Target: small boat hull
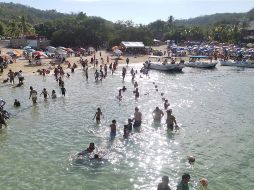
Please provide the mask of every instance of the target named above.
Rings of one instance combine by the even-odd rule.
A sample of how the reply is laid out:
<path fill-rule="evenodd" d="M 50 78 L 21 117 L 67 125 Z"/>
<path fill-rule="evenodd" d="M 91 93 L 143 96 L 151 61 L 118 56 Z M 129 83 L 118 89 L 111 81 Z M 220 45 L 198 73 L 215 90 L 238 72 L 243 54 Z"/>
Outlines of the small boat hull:
<path fill-rule="evenodd" d="M 251 62 L 247 61 L 220 61 L 221 66 L 228 66 L 241 67 L 250 68 L 254 68 L 254 61 Z"/>
<path fill-rule="evenodd" d="M 184 65 L 182 64 L 165 64 L 152 62 L 148 63 L 146 63 L 148 62 L 144 63 L 144 67 L 147 69 L 159 70 L 163 71 L 174 72 L 181 72 L 184 67 Z"/>
<path fill-rule="evenodd" d="M 186 68 L 187 67 L 202 68 L 211 69 L 216 67 L 217 63 L 217 62 L 208 63 L 206 62 L 189 62 L 185 63 Z"/>

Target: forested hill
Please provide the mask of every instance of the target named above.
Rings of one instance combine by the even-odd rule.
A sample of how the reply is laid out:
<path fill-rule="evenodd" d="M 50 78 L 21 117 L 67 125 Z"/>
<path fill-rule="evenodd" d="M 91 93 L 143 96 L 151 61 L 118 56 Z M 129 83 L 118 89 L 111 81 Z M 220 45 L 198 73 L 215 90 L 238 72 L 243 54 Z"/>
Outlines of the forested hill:
<path fill-rule="evenodd" d="M 6 3 L 0 2 L 0 20 L 4 23 L 6 23 L 10 21 L 10 20 L 14 20 L 21 16 L 25 16 L 27 22 L 30 24 L 34 25 L 42 22 L 54 20 L 72 16 L 71 14 L 66 14 L 60 13 L 55 10 L 41 10 L 37 9 L 27 6 L 19 4 L 10 3 Z M 238 22 L 242 20 L 254 20 L 254 9 L 251 9 L 249 12 L 245 13 L 219 13 L 211 15 L 199 16 L 199 17 L 182 20 L 177 20 L 174 22 L 178 25 L 184 25 L 188 26 L 199 25 L 197 26 L 211 25 L 215 23 L 228 23 L 232 24 Z"/>
<path fill-rule="evenodd" d="M 57 12 L 54 10 L 45 10 L 47 11 L 37 9 L 27 6 L 19 4 L 10 3 L 6 3 L 0 2 L 0 21 L 4 22 L 2 23 L 6 23 L 9 22 L 11 20 L 15 20 L 21 16 L 25 16 L 27 22 L 33 25 L 39 23 L 47 21 L 49 21 L 66 17 L 69 15 Z"/>
<path fill-rule="evenodd" d="M 210 15 L 206 15 L 188 19 L 182 20 L 176 20 L 176 23 L 179 25 L 193 26 L 194 25 L 198 26 L 211 25 L 217 23 L 231 24 L 235 24 L 239 22 L 240 21 L 247 21 L 254 20 L 254 8 L 249 11 L 245 13 L 219 13 Z"/>

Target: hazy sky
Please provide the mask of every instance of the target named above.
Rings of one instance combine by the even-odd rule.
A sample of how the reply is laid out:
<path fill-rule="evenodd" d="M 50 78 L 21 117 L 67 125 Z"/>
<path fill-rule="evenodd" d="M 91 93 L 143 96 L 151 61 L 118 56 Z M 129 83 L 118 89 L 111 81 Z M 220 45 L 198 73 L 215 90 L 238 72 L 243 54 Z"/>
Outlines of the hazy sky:
<path fill-rule="evenodd" d="M 204 15 L 216 13 L 233 12 L 246 12 L 253 8 L 254 8 L 254 0 L 11 0 L 13 1 L 5 0 L 0 0 L 0 1 L 7 2 L 19 3 L 31 6 L 40 9 L 54 9 L 60 12 L 69 13 L 74 12 L 76 13 L 81 11 L 85 12 L 89 16 L 99 16 L 111 21 L 124 20 L 132 20 L 137 24 L 141 23 L 146 24 L 150 22 L 154 21 L 158 19 L 166 20 L 171 15 L 178 19 L 185 18 L 189 18 Z"/>

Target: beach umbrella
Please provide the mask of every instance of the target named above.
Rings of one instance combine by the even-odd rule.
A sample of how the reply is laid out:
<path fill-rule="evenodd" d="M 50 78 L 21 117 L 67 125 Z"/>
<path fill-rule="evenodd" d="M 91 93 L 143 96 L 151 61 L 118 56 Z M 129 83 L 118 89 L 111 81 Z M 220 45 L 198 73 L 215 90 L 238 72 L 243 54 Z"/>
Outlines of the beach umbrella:
<path fill-rule="evenodd" d="M 69 48 L 64 49 L 68 52 L 75 52 L 70 48 Z"/>
<path fill-rule="evenodd" d="M 33 51 L 34 56 L 44 57 L 47 58 L 48 56 L 43 52 L 39 51 L 35 51 L 34 53 Z"/>

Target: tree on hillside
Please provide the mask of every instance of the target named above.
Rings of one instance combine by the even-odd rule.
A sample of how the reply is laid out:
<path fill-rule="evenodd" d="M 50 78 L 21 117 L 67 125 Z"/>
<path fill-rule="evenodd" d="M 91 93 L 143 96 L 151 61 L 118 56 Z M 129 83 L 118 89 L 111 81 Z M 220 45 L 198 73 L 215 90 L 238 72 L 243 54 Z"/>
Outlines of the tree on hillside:
<path fill-rule="evenodd" d="M 0 23 L 0 36 L 4 35 L 4 31 L 5 33 L 4 29 L 4 25 L 1 21 Z"/>

